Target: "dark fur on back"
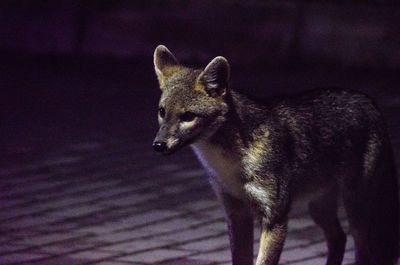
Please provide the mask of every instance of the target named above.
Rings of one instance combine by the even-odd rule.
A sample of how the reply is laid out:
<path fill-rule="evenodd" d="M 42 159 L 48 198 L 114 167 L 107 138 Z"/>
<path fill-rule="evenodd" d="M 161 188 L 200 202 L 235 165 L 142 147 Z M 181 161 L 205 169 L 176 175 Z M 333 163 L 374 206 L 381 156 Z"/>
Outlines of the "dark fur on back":
<path fill-rule="evenodd" d="M 265 124 L 269 131 L 268 150 L 264 153 L 268 161 L 261 170 L 263 176 L 280 175 L 276 184 L 279 190 L 277 197 L 278 201 L 287 201 L 306 189 L 311 192 L 331 186 L 337 186 L 343 195 L 351 225 L 355 226 L 362 225 L 368 232 L 369 248 L 376 260 L 374 264 L 392 264 L 398 254 L 399 231 L 397 179 L 392 149 L 384 120 L 375 103 L 365 94 L 350 89 L 322 88 L 278 100 L 271 100 L 260 103 L 248 99 L 232 90 L 232 108 L 237 116 L 235 125 L 225 125 L 237 129 L 236 135 L 245 143 L 254 141 L 257 136 L 257 128 Z M 277 208 L 276 216 L 285 215 L 288 208 Z M 224 139 L 223 135 L 218 135 L 217 139 Z M 254 181 L 253 177 L 246 181 Z M 246 147 L 241 150 L 248 151 Z"/>

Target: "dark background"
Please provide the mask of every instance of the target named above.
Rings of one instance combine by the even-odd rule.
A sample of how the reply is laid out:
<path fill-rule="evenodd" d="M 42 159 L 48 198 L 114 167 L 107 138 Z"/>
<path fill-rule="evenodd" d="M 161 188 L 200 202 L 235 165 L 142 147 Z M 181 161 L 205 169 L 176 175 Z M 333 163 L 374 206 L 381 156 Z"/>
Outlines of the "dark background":
<path fill-rule="evenodd" d="M 204 66 L 215 56 L 222 55 L 229 59 L 232 69 L 232 87 L 254 95 L 265 96 L 291 93 L 319 86 L 335 86 L 348 87 L 364 91 L 374 97 L 382 107 L 391 128 L 397 127 L 400 101 L 399 93 L 400 41 L 400 7 L 397 1 L 170 1 L 0 1 L 0 36 L 1 148 L 7 153 L 14 153 L 19 143 L 31 145 L 33 149 L 50 148 L 68 141 L 78 141 L 86 138 L 123 137 L 148 142 L 149 148 L 157 127 L 155 115 L 159 92 L 152 64 L 153 50 L 159 44 L 165 44 L 183 63 L 193 66 Z"/>
<path fill-rule="evenodd" d="M 194 234 L 196 242 L 208 247 L 213 246 L 208 240 L 221 239 L 217 249 L 201 252 L 196 249 L 180 263 L 175 260 L 171 264 L 215 264 L 213 260 L 201 262 L 197 260 L 214 253 L 225 264 L 229 262 L 229 244 L 227 239 L 223 214 L 213 195 L 205 174 L 188 147 L 172 156 L 158 156 L 152 149 L 151 144 L 158 127 L 156 115 L 160 92 L 153 67 L 153 51 L 158 44 L 165 44 L 183 64 L 203 67 L 217 55 L 225 56 L 231 64 L 232 88 L 260 97 L 294 93 L 317 87 L 347 87 L 365 92 L 376 100 L 386 119 L 394 148 L 398 171 L 400 167 L 400 7 L 398 0 L 361 0 L 349 1 L 327 0 L 173 1 L 167 0 L 149 1 L 76 1 L 12 0 L 0 2 L 0 263 L 55 264 L 96 264 L 104 260 L 107 264 L 150 264 L 138 258 L 148 242 L 147 252 L 153 259 L 158 250 L 170 254 L 171 249 L 188 244 Z M 323 241 L 321 232 L 303 217 L 306 211 L 295 207 L 294 218 L 297 223 L 287 241 L 307 238 L 306 245 L 296 245 L 292 264 L 298 260 L 325 256 L 318 245 Z M 159 224 L 170 245 L 154 249 L 149 247 L 161 237 L 154 229 Z M 167 262 L 171 257 L 161 255 L 158 259 Z M 208 225 L 215 230 L 210 239 Z M 170 212 L 177 215 L 171 221 Z M 151 234 L 143 234 L 146 228 Z M 350 243 L 347 250 L 353 251 Z"/>

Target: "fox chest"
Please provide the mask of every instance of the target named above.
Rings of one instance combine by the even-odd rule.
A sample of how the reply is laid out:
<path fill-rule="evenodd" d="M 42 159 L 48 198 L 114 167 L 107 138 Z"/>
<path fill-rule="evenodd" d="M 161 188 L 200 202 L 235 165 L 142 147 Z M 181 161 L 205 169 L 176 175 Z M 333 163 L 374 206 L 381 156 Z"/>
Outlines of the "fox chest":
<path fill-rule="evenodd" d="M 210 177 L 213 187 L 216 192 L 226 192 L 237 198 L 243 198 L 245 195 L 242 182 L 241 177 L 240 161 L 231 155 L 225 152 L 221 148 L 210 145 L 197 145 L 193 147 L 193 149 L 203 166 L 206 170 Z"/>

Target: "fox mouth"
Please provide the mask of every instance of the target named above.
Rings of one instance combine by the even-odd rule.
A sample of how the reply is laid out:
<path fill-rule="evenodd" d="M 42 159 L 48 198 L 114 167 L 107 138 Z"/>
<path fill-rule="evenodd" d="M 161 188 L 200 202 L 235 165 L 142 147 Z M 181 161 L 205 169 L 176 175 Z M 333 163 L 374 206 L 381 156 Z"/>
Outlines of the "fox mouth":
<path fill-rule="evenodd" d="M 162 148 L 157 148 L 157 143 L 159 143 L 160 142 L 155 142 L 153 143 L 153 147 L 155 150 L 155 151 L 159 152 L 163 155 L 169 155 L 173 154 L 182 148 L 186 146 L 188 146 L 194 143 L 195 142 L 197 137 L 193 137 L 183 142 L 177 139 L 177 142 L 172 146 L 168 148 L 168 144 L 164 144 L 166 145 Z"/>
<path fill-rule="evenodd" d="M 178 151 L 180 148 L 171 148 L 173 149 L 169 149 L 161 153 L 161 154 L 166 156 L 171 155 Z"/>
<path fill-rule="evenodd" d="M 166 149 L 166 150 L 160 153 L 163 155 L 169 155 L 173 154 L 178 151 L 181 147 L 180 145 L 177 145 L 171 148 Z"/>
<path fill-rule="evenodd" d="M 178 144 L 169 149 L 162 153 L 164 155 L 169 155 L 173 154 L 182 148 L 188 146 L 192 144 L 196 141 L 196 137 L 192 137 L 194 138 L 189 139 L 184 142 L 178 142 Z"/>

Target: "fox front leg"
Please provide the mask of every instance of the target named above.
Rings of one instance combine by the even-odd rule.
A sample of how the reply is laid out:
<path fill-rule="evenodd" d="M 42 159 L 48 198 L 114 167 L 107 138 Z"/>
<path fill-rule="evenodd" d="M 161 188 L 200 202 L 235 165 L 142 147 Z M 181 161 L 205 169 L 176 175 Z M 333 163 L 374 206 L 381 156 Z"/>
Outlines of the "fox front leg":
<path fill-rule="evenodd" d="M 253 265 L 253 217 L 251 211 L 246 203 L 227 194 L 221 194 L 221 198 L 225 209 L 227 223 L 228 223 L 229 234 L 230 244 L 232 256 L 232 265 Z"/>
<path fill-rule="evenodd" d="M 282 251 L 286 235 L 287 229 L 287 222 L 286 220 L 282 222 L 278 223 L 272 225 L 267 223 L 266 218 L 263 218 L 262 223 L 262 230 L 260 240 L 259 252 L 258 253 L 256 265 L 277 265 L 279 261 L 280 255 Z"/>
<path fill-rule="evenodd" d="M 287 215 L 290 203 L 288 192 L 284 187 L 279 185 L 283 183 L 282 181 L 278 182 L 275 178 L 266 178 L 263 183 L 259 181 L 255 182 L 250 182 L 245 185 L 245 189 L 259 209 L 262 217 L 262 222 L 259 252 L 258 253 L 256 265 L 278 265 L 279 259 L 283 246 L 287 230 Z"/>

